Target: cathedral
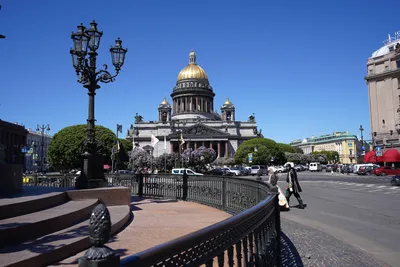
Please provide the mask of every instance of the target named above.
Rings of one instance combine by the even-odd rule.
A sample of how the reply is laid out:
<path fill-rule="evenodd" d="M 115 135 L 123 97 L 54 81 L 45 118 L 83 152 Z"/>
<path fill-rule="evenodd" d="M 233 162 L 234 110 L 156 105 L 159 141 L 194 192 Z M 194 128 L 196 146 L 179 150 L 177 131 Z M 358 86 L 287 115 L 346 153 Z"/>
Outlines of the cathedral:
<path fill-rule="evenodd" d="M 258 131 L 254 114 L 249 116 L 247 122 L 236 121 L 235 117 L 235 107 L 228 97 L 220 108 L 220 113 L 216 112 L 214 104 L 214 98 L 215 94 L 205 71 L 196 62 L 196 55 L 193 50 L 189 55 L 189 64 L 182 69 L 178 75 L 176 84 L 171 94 L 172 106 L 165 97 L 158 107 L 158 121 L 144 121 L 142 116 L 136 113 L 135 120 L 128 131 L 127 138 L 133 141 L 136 147 L 141 148 L 151 153 L 156 157 L 164 153 L 181 152 L 188 148 L 195 149 L 201 146 L 212 148 L 216 151 L 218 157 L 233 157 L 240 144 L 246 140 L 253 138 L 262 136 L 261 131 Z M 154 136 L 160 141 L 152 145 L 152 136 Z"/>

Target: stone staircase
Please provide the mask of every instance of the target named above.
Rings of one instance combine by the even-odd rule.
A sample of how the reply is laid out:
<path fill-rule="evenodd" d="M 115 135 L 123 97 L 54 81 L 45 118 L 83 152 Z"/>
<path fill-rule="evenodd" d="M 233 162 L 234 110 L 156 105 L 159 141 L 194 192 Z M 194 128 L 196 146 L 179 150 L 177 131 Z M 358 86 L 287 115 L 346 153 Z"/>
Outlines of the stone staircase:
<path fill-rule="evenodd" d="M 50 193 L 33 196 L 25 196 L 0 200 L 0 266 L 45 266 L 62 260 L 89 248 L 88 228 L 89 218 L 93 209 L 100 201 L 107 205 L 110 212 L 112 223 L 112 230 L 110 234 L 114 235 L 125 227 L 129 221 L 131 216 L 130 205 L 130 192 L 123 188 L 109 188 L 107 189 L 81 190 L 65 192 Z"/>

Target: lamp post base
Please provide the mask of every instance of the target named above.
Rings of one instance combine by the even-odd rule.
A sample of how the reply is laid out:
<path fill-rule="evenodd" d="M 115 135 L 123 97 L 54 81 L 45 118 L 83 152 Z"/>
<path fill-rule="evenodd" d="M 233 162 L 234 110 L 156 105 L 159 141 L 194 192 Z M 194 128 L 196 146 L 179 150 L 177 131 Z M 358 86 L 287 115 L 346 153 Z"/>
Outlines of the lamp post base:
<path fill-rule="evenodd" d="M 81 174 L 77 179 L 75 183 L 75 189 L 86 189 L 103 187 L 107 187 L 108 183 L 104 175 L 103 156 L 101 155 L 96 154 L 85 156 L 83 168 Z"/>

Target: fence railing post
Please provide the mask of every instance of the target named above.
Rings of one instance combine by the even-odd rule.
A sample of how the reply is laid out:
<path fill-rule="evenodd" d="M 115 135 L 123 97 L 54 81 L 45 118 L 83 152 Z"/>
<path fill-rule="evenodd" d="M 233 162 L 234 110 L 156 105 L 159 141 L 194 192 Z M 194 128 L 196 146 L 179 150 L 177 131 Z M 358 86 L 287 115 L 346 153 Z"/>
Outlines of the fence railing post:
<path fill-rule="evenodd" d="M 183 174 L 182 185 L 182 191 L 183 189 L 182 196 L 182 200 L 186 201 L 187 200 L 188 192 L 188 176 L 186 172 L 186 169 L 185 169 Z"/>
<path fill-rule="evenodd" d="M 222 206 L 223 210 L 227 210 L 227 195 L 226 197 L 227 191 L 227 182 L 225 177 L 223 177 L 222 180 Z"/>
<path fill-rule="evenodd" d="M 79 260 L 79 267 L 100 267 L 104 266 L 111 267 L 115 267 L 120 266 L 120 257 L 110 248 L 104 245 L 109 241 L 111 230 L 111 221 L 110 214 L 107 208 L 104 204 L 100 203 L 93 210 L 89 220 L 89 239 L 92 245 Z"/>
<path fill-rule="evenodd" d="M 140 173 L 138 175 L 137 173 L 138 185 L 138 193 L 139 197 L 143 197 L 143 192 L 144 186 L 143 179 L 143 175 L 144 174 Z"/>

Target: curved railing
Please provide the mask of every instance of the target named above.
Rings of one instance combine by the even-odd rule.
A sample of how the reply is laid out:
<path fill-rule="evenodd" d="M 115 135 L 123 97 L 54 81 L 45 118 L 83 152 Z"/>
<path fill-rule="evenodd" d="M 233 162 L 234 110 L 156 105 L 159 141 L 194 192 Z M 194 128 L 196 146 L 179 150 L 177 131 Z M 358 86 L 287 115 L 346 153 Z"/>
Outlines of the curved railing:
<path fill-rule="evenodd" d="M 215 264 L 222 266 L 226 264 L 230 266 L 280 266 L 280 218 L 277 194 L 277 189 L 269 184 L 251 179 L 233 178 L 229 177 L 162 175 L 134 175 L 117 174 L 105 176 L 110 186 L 123 186 L 131 188 L 132 195 L 137 195 L 145 197 L 156 197 L 182 199 L 208 205 L 233 214 L 233 216 L 225 220 L 195 232 L 127 257 L 121 260 L 120 266 L 199 266 L 204 264 L 211 267 Z M 69 179 L 65 176 L 57 178 L 61 180 L 57 184 Z M 115 262 L 106 266 L 116 266 Z M 69 185 L 71 182 L 63 182 Z"/>

